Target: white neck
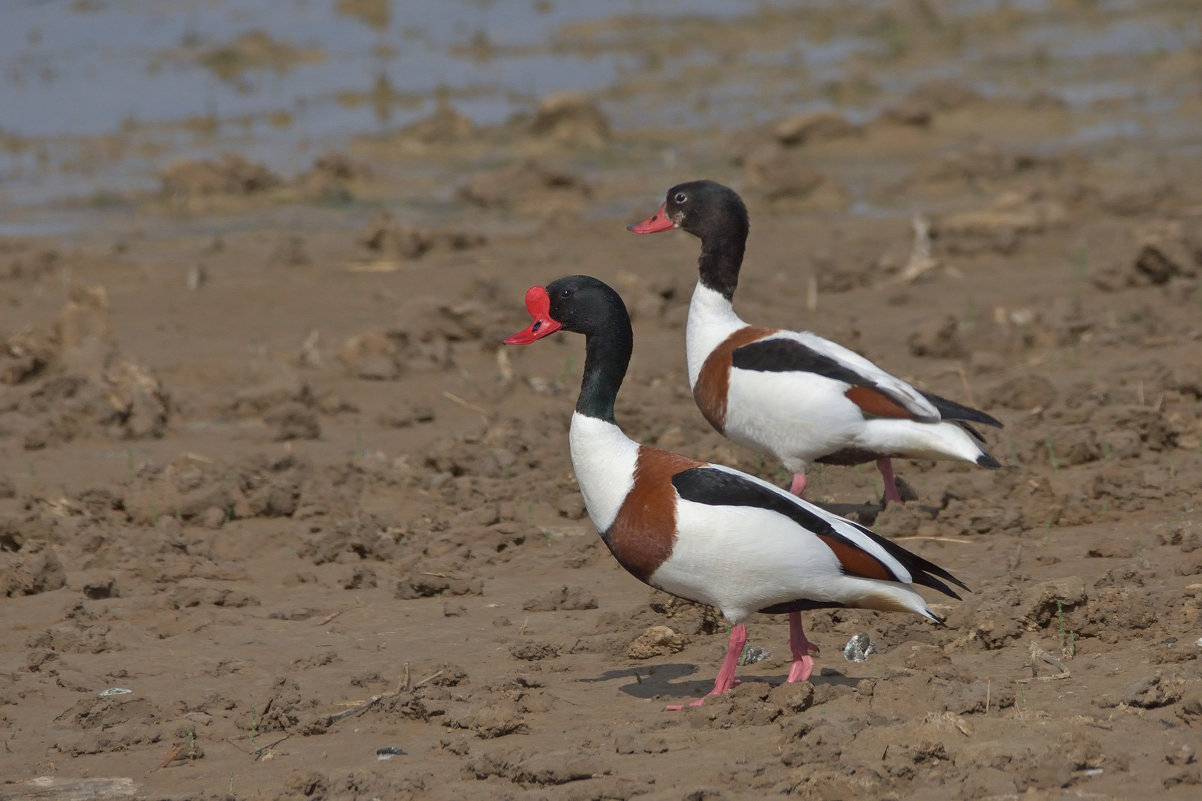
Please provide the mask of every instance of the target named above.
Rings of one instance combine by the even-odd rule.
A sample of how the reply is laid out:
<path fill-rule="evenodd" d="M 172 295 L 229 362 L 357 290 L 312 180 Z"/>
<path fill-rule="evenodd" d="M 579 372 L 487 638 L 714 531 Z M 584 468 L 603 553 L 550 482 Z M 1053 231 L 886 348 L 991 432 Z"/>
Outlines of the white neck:
<path fill-rule="evenodd" d="M 571 421 L 569 439 L 573 468 L 590 518 L 599 532 L 604 532 L 611 526 L 627 494 L 633 486 L 639 446 L 622 432 L 616 424 L 574 412 Z"/>
<path fill-rule="evenodd" d="M 703 363 L 710 353 L 733 333 L 747 325 L 734 311 L 731 302 L 716 291 L 698 283 L 692 296 L 686 327 L 686 356 L 690 387 L 695 387 Z"/>

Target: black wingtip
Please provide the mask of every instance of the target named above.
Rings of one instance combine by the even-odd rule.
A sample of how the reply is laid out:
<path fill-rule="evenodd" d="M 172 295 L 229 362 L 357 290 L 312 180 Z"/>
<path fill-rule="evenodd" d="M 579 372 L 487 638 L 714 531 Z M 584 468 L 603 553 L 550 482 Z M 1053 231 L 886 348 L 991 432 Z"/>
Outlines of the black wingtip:
<path fill-rule="evenodd" d="M 998 469 L 1003 465 L 988 453 L 983 452 L 977 459 L 975 464 L 990 469 Z"/>
<path fill-rule="evenodd" d="M 963 429 L 979 443 L 984 444 L 986 440 L 983 434 L 973 426 L 963 421 L 953 421 Z"/>
<path fill-rule="evenodd" d="M 936 566 L 939 575 L 951 582 L 965 591 L 971 593 L 972 591 L 966 584 L 949 572 Z M 953 591 L 948 593 L 958 600 L 962 600 L 959 595 Z"/>
<path fill-rule="evenodd" d="M 949 421 L 974 423 L 999 428 L 1005 427 L 1000 421 L 985 412 L 966 406 L 933 393 L 919 391 L 922 395 L 936 407 L 943 419 Z"/>
<path fill-rule="evenodd" d="M 883 547 L 887 552 L 901 563 L 911 574 L 912 583 L 928 587 L 960 601 L 960 596 L 946 584 L 944 580 L 953 584 L 968 592 L 973 592 L 967 585 L 945 569 L 858 523 L 853 523 L 860 531 Z"/>
<path fill-rule="evenodd" d="M 967 592 L 973 592 L 968 586 L 949 571 L 914 554 L 910 554 L 916 563 L 905 565 L 912 571 L 914 583 L 930 587 L 958 600 L 961 600 L 959 595 L 944 584 L 938 579 L 943 579 L 953 584 Z"/>
<path fill-rule="evenodd" d="M 944 582 L 932 575 L 932 571 L 928 570 L 912 574 L 913 583 L 921 585 L 938 591 L 947 596 L 959 601 L 963 600 L 959 594 Z M 936 568 L 946 574 L 946 578 L 966 591 L 971 593 L 971 590 L 956 578 L 940 568 Z"/>

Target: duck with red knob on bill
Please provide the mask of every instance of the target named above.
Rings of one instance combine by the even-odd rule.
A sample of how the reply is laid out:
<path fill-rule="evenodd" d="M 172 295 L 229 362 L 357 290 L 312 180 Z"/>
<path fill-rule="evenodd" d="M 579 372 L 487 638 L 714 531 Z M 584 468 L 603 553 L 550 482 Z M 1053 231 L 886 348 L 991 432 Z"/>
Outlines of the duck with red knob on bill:
<path fill-rule="evenodd" d="M 923 585 L 958 599 L 946 582 L 968 589 L 946 570 L 855 523 L 828 512 L 768 482 L 728 467 L 705 462 L 634 442 L 617 426 L 614 406 L 633 351 L 632 327 L 625 305 L 615 290 L 593 277 L 573 275 L 527 291 L 526 306 L 534 320 L 528 328 L 505 339 L 506 344 L 529 344 L 562 329 L 584 335 L 586 356 L 580 393 L 571 421 L 569 439 L 571 459 L 589 517 L 615 558 L 630 574 L 649 585 L 682 598 L 717 607 L 732 625 L 727 651 L 711 694 L 721 694 L 733 687 L 735 668 L 746 641 L 745 621 L 756 611 L 789 615 L 792 663 L 787 682 L 809 679 L 817 647 L 806 639 L 799 612 L 816 608 L 849 607 L 917 614 L 942 624 L 913 585 Z"/>
<path fill-rule="evenodd" d="M 712 426 L 731 440 L 779 459 L 793 475 L 791 491 L 800 496 L 806 487 L 805 472 L 813 462 L 848 466 L 875 460 L 884 480 L 884 503 L 900 502 L 890 458 L 965 460 L 990 469 L 1001 466 L 982 446 L 984 439 L 972 424 L 1002 427 L 1000 422 L 988 414 L 910 386 L 853 351 L 810 332 L 748 325 L 734 312 L 733 303 L 749 231 L 749 217 L 743 201 L 731 188 L 703 179 L 672 186 L 660 208 L 647 220 L 627 227 L 640 235 L 679 228 L 701 239 L 699 279 L 691 300 L 686 329 L 686 357 L 690 386 L 699 409 Z"/>

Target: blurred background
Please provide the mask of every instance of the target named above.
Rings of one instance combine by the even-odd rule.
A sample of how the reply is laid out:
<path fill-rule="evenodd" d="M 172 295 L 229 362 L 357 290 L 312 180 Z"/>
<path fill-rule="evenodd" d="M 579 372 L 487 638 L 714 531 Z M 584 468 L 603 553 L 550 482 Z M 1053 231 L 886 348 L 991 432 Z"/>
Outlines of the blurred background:
<path fill-rule="evenodd" d="M 75 198 L 103 207 L 130 192 L 156 191 L 165 163 L 236 153 L 277 173 L 296 174 L 325 152 L 392 137 L 443 109 L 468 129 L 504 125 L 534 115 L 543 99 L 563 91 L 584 92 L 604 119 L 601 134 L 619 154 L 622 136 L 636 132 L 676 132 L 666 140 L 687 154 L 689 136 L 736 131 L 806 112 L 833 111 L 855 126 L 889 113 L 920 126 L 924 115 L 961 102 L 946 92 L 948 82 L 964 95 L 1027 106 L 1055 106 L 1076 114 L 1070 122 L 1039 132 L 1040 149 L 1152 138 L 1161 143 L 1199 149 L 1200 35 L 1196 3 L 1183 0 L 897 0 L 886 2 L 727 0 L 622 0 L 601 4 L 584 0 L 194 0 L 8 0 L 0 27 L 0 202 L 10 209 Z M 944 92 L 917 104 L 904 102 L 916 90 L 943 83 Z"/>

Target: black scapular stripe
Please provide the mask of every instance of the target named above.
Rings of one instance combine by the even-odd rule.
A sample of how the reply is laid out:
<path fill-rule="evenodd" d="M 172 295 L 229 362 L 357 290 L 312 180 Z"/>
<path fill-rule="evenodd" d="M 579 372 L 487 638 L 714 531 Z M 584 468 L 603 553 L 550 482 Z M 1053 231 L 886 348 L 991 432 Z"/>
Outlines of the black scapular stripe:
<path fill-rule="evenodd" d="M 730 472 L 709 467 L 696 467 L 676 473 L 671 480 L 679 496 L 684 500 L 715 506 L 748 506 L 766 509 L 785 516 L 816 535 L 829 536 L 855 548 L 860 547 L 831 525 L 829 521 L 809 509 L 801 502 L 792 500 L 790 496 Z M 929 587 L 957 599 L 959 595 L 939 579 L 948 581 L 970 592 L 967 586 L 948 571 L 863 527 L 851 521 L 845 521 L 859 530 L 879 545 L 910 572 L 914 583 Z"/>
<path fill-rule="evenodd" d="M 732 352 L 732 365 L 737 368 L 751 371 L 776 372 L 804 371 L 857 386 L 873 386 L 862 375 L 832 359 L 795 340 L 784 338 L 769 338 L 741 346 Z"/>

